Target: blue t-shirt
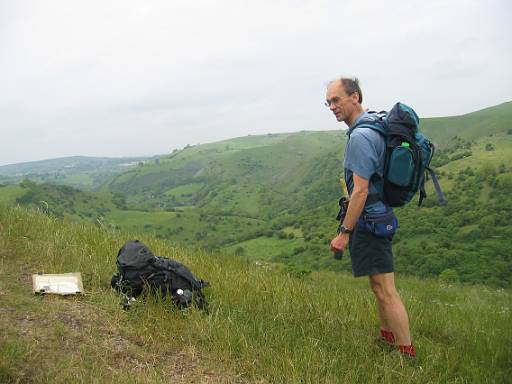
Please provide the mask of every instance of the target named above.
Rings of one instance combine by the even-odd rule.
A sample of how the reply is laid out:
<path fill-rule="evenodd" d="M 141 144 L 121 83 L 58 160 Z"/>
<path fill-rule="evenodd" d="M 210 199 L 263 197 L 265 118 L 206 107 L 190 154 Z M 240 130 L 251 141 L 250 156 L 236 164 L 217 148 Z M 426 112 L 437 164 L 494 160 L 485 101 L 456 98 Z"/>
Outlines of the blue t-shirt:
<path fill-rule="evenodd" d="M 383 176 L 386 147 L 385 139 L 381 134 L 370 128 L 353 128 L 357 123 L 366 118 L 371 118 L 368 113 L 362 112 L 358 117 L 347 133 L 349 137 L 345 150 L 344 157 L 344 168 L 348 191 L 351 195 L 353 188 L 353 173 L 369 181 L 369 189 L 368 194 L 380 194 L 374 181 L 371 179 L 372 175 L 377 174 L 382 177 Z M 381 201 L 375 203 L 365 205 L 364 214 L 374 215 L 388 212 L 391 208 L 386 205 Z"/>

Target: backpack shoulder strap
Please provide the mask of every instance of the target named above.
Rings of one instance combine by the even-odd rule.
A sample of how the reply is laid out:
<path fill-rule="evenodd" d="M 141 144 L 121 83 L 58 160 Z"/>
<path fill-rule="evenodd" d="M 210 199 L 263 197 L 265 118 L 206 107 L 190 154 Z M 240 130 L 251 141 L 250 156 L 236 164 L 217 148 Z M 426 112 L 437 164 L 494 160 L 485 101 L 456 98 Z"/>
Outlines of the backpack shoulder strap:
<path fill-rule="evenodd" d="M 202 280 L 198 280 L 187 267 L 177 261 L 173 260 L 163 257 L 156 256 L 155 268 L 164 270 L 171 271 L 182 278 L 186 280 L 193 286 L 199 289 L 206 285 Z"/>
<path fill-rule="evenodd" d="M 366 129 L 371 129 L 377 132 L 383 136 L 386 141 L 387 139 L 387 131 L 386 120 L 387 112 L 385 111 L 377 112 L 373 111 L 369 111 L 367 115 L 360 120 L 351 130 L 351 132 L 355 129 L 361 128 Z M 382 201 L 382 193 L 368 194 L 365 205 L 371 205 L 380 201 Z M 372 182 L 381 185 L 377 188 L 383 190 L 382 179 L 379 175 L 375 173 L 371 177 Z M 350 140 L 350 133 L 349 138 Z"/>
<path fill-rule="evenodd" d="M 386 122 L 386 117 L 387 113 L 385 111 L 377 112 L 371 111 L 356 123 L 354 127 L 352 127 L 351 131 L 358 128 L 367 128 L 376 131 L 381 134 L 385 137 L 387 137 Z"/>

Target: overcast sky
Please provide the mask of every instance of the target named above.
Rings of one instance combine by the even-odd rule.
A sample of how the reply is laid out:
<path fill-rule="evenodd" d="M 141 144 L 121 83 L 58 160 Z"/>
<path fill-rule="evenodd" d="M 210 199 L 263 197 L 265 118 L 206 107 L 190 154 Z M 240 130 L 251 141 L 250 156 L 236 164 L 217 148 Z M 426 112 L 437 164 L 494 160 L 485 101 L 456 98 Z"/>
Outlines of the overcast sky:
<path fill-rule="evenodd" d="M 373 109 L 388 109 L 398 100 L 411 104 L 422 117 L 462 114 L 512 100 L 512 25 L 512 0 L 308 1 L 291 0 L 253 1 L 172 1 L 92 1 L 38 1 L 0 0 L 0 138 L 1 142 L 0 165 L 19 162 L 75 155 L 104 156 L 126 156 L 164 154 L 182 146 L 254 134 L 343 128 L 323 105 L 326 82 L 342 74 L 359 76 L 364 96 L 364 105 Z"/>

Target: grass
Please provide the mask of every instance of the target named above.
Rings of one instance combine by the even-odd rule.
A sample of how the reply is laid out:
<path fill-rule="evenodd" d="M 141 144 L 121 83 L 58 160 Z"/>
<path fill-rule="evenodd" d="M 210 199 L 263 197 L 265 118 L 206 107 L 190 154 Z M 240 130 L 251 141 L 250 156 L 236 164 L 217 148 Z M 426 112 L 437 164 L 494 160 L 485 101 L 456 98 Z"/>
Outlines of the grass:
<path fill-rule="evenodd" d="M 270 260 L 275 256 L 280 255 L 278 254 L 289 252 L 291 249 L 306 245 L 303 239 L 280 239 L 276 237 L 267 237 L 263 236 L 245 241 L 226 248 L 226 251 L 233 254 L 238 247 L 243 247 L 245 251 L 243 255 L 251 259 L 258 260 Z"/>
<path fill-rule="evenodd" d="M 174 196 L 178 197 L 183 195 L 192 194 L 196 192 L 202 188 L 204 184 L 202 183 L 189 183 L 191 184 L 183 185 L 179 186 L 171 189 L 166 192 L 165 193 L 166 196 Z"/>
<path fill-rule="evenodd" d="M 1 186 L 0 189 L 0 204 L 4 204 L 8 205 L 10 204 L 14 204 L 16 200 L 16 198 L 20 197 L 24 192 L 23 188 L 22 188 L 17 185 L 8 185 L 6 186 Z"/>
<path fill-rule="evenodd" d="M 163 225 L 171 221 L 173 221 L 176 216 L 176 212 L 156 212 L 134 211 L 127 210 L 125 211 L 118 210 L 110 212 L 107 216 L 107 219 L 128 229 L 132 230 L 136 228 L 141 228 L 143 224 L 159 225 Z"/>
<path fill-rule="evenodd" d="M 354 383 L 508 382 L 511 374 L 512 349 L 511 292 L 475 286 L 448 285 L 437 282 L 398 277 L 398 288 L 410 313 L 412 333 L 419 355 L 415 365 L 377 347 L 373 340 L 378 330 L 374 302 L 366 281 L 341 274 L 315 272 L 305 278 L 295 278 L 272 264 L 261 268 L 246 260 L 223 254 L 209 254 L 199 250 L 182 248 L 146 235 L 103 230 L 90 225 L 70 225 L 37 212 L 16 208 L 0 208 L 0 218 L 3 228 L 0 232 L 0 327 L 0 382 L 19 382 L 175 382 Z M 121 310 L 118 299 L 109 289 L 109 280 L 115 269 L 115 255 L 125 240 L 135 237 L 145 241 L 156 254 L 166 255 L 183 262 L 199 277 L 209 280 L 211 284 L 206 293 L 210 304 L 210 315 L 193 310 L 181 314 L 159 300 L 140 302 L 127 312 Z M 30 289 L 30 273 L 38 271 L 52 273 L 82 271 L 86 295 L 73 297 L 33 296 Z"/>
<path fill-rule="evenodd" d="M 512 166 L 512 135 L 504 134 L 497 134 L 489 137 L 479 138 L 471 148 L 472 155 L 468 157 L 459 160 L 453 161 L 440 168 L 447 172 L 456 172 L 469 166 L 474 169 L 480 167 L 483 163 L 492 164 L 495 168 L 501 164 L 503 164 L 508 167 Z M 491 151 L 485 151 L 485 145 L 490 144 L 495 148 Z"/>
<path fill-rule="evenodd" d="M 234 243 L 240 234 L 258 231 L 263 225 L 261 221 L 250 218 L 236 216 L 208 215 L 204 216 L 190 208 L 184 207 L 178 212 L 169 212 L 161 211 L 157 212 L 135 211 L 125 211 L 113 210 L 106 215 L 106 219 L 109 224 L 114 224 L 123 230 L 134 231 L 141 231 L 161 237 L 172 239 L 176 242 L 181 244 L 212 245 L 228 242 Z M 236 228 L 244 228 L 237 232 Z"/>
<path fill-rule="evenodd" d="M 139 166 L 113 180 L 111 187 L 125 193 L 128 210 L 120 211 L 124 206 L 119 198 L 108 193 L 108 187 L 101 193 L 74 193 L 74 197 L 63 193 L 62 187 L 44 186 L 46 193 L 31 200 L 37 205 L 47 203 L 51 212 L 79 220 L 97 221 L 131 231 L 137 230 L 182 244 L 192 244 L 210 249 L 224 249 L 230 254 L 241 245 L 251 259 L 269 258 L 313 269 L 341 270 L 348 266 L 333 263 L 327 247 L 336 227 L 333 217 L 337 210 L 336 202 L 341 191 L 338 180 L 342 165 L 342 156 L 345 134 L 340 130 L 328 132 L 301 132 L 279 135 L 251 136 L 216 143 L 194 146 Z M 500 245 L 487 260 L 475 258 L 471 263 L 461 260 L 471 234 L 478 233 L 479 217 L 487 228 L 493 227 L 496 233 L 488 234 L 490 239 L 480 242 L 479 256 L 488 253 L 494 242 L 491 237 L 496 235 L 506 238 L 511 226 L 509 210 L 497 196 L 497 186 L 506 184 L 511 176 L 512 158 L 512 136 L 506 129 L 495 132 L 482 126 L 478 131 L 479 136 L 469 141 L 453 137 L 456 133 L 464 137 L 466 127 L 459 124 L 462 120 L 449 118 L 444 124 L 452 130 L 458 120 L 458 130 L 446 139 L 444 150 L 438 152 L 440 182 L 449 202 L 444 211 L 442 227 L 439 218 L 430 218 L 438 210 L 432 182 L 426 183 L 428 197 L 422 210 L 397 209 L 403 234 L 417 251 L 404 247 L 404 254 L 419 253 L 419 257 L 397 258 L 397 269 L 422 276 L 438 276 L 443 270 L 455 267 L 464 272 L 462 280 L 510 287 L 510 273 L 498 277 L 489 267 L 510 272 L 507 248 Z M 490 179 L 475 192 L 465 193 L 470 188 L 461 184 L 462 179 L 473 180 L 466 173 L 499 173 L 494 181 Z M 465 192 L 460 195 L 474 196 L 475 200 L 455 211 L 450 208 L 454 187 Z M 423 240 L 423 234 L 434 230 L 440 235 L 428 242 L 439 246 L 429 254 L 416 245 Z M 290 241 L 264 238 L 270 232 L 283 237 L 279 230 L 305 240 Z M 0 188 L 0 201 L 13 202 L 12 187 Z M 504 127 L 503 119 L 492 110 L 491 116 L 498 118 L 492 127 Z M 498 106 L 506 114 L 512 104 Z M 413 230 L 420 224 L 426 228 L 423 233 Z M 493 210 L 495 204 L 503 204 L 503 209 Z M 448 161 L 460 157 L 464 152 L 467 157 Z M 457 255 L 447 250 L 458 250 Z M 435 257 L 444 262 L 433 262 Z M 490 143 L 492 150 L 485 150 Z"/>

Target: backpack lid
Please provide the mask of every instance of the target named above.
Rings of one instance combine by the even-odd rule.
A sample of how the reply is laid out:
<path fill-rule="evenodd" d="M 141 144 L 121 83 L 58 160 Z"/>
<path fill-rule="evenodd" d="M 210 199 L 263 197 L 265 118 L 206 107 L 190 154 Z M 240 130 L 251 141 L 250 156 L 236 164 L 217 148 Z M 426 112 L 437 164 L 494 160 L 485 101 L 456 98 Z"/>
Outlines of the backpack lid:
<path fill-rule="evenodd" d="M 418 131 L 419 123 L 419 117 L 413 109 L 402 103 L 398 102 L 393 107 L 387 116 L 386 120 L 388 127 L 388 134 L 393 135 L 400 136 L 414 143 L 415 135 Z"/>
<path fill-rule="evenodd" d="M 118 266 L 122 268 L 141 268 L 145 266 L 150 263 L 154 263 L 155 257 L 153 254 L 145 244 L 137 240 L 132 240 L 126 242 L 123 247 L 119 251 L 117 261 Z"/>

